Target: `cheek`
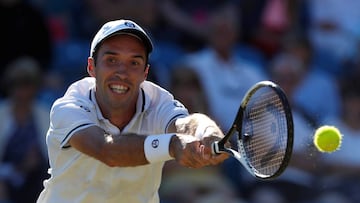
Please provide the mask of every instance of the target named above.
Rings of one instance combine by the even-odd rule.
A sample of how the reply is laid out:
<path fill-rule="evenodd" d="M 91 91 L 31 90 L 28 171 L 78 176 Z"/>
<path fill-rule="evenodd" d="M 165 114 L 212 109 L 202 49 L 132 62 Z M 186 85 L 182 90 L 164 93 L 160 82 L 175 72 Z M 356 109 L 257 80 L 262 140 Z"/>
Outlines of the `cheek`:
<path fill-rule="evenodd" d="M 107 66 L 103 65 L 95 67 L 93 73 L 94 71 L 94 75 L 98 78 L 105 78 L 110 76 L 111 75 L 115 74 L 115 73 L 114 69 L 111 68 Z"/>
<path fill-rule="evenodd" d="M 146 77 L 143 72 L 141 75 L 135 75 L 137 76 L 133 77 L 133 81 L 137 81 L 138 84 L 140 84 L 145 81 Z"/>
<path fill-rule="evenodd" d="M 144 82 L 142 81 L 146 80 L 148 73 L 148 72 L 146 69 L 145 72 L 142 68 L 141 70 L 137 70 L 132 72 L 131 75 L 131 77 L 135 80 L 140 82 L 138 83 Z"/>

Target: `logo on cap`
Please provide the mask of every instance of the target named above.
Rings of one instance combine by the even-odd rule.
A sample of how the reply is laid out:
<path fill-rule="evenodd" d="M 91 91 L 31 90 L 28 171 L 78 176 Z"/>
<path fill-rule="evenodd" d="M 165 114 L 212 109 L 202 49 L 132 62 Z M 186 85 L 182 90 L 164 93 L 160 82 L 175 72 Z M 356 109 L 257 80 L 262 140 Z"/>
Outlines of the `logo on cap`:
<path fill-rule="evenodd" d="M 131 23 L 133 22 L 128 22 L 128 21 L 124 23 L 125 25 L 125 26 L 133 28 L 135 28 L 135 24 Z"/>
<path fill-rule="evenodd" d="M 110 28 L 111 30 L 111 26 L 109 25 L 105 25 L 107 26 L 104 26 L 102 30 L 102 34 L 105 34 Z"/>

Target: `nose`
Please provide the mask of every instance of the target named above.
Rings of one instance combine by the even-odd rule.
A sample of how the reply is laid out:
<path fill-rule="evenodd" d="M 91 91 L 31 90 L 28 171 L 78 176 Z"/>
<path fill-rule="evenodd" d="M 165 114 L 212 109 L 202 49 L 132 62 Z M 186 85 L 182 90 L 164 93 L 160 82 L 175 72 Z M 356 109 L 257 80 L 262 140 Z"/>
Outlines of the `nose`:
<path fill-rule="evenodd" d="M 116 68 L 116 70 L 115 75 L 121 79 L 126 79 L 128 76 L 128 69 L 124 63 L 119 63 Z"/>

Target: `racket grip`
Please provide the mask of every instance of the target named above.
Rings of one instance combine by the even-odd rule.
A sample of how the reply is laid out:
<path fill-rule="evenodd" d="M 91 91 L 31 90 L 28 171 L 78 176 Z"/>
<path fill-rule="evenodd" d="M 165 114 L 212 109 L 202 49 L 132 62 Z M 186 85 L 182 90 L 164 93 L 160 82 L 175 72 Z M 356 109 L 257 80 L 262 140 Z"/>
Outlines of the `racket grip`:
<path fill-rule="evenodd" d="M 212 154 L 215 155 L 220 154 L 219 148 L 218 141 L 216 141 L 212 143 Z"/>

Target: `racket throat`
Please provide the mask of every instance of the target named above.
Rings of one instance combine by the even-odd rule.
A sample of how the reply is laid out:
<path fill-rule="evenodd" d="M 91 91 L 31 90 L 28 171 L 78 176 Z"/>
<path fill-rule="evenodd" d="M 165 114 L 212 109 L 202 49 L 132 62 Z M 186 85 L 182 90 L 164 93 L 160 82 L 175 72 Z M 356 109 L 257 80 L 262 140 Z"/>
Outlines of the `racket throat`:
<path fill-rule="evenodd" d="M 238 135 L 239 139 L 239 140 L 243 140 L 243 142 L 248 142 L 250 140 L 251 136 L 251 134 L 249 133 L 245 133 L 241 135 L 241 134 Z"/>
<path fill-rule="evenodd" d="M 222 153 L 219 148 L 219 141 L 214 141 L 216 142 L 212 143 L 212 154 L 217 154 L 215 155 Z"/>

